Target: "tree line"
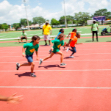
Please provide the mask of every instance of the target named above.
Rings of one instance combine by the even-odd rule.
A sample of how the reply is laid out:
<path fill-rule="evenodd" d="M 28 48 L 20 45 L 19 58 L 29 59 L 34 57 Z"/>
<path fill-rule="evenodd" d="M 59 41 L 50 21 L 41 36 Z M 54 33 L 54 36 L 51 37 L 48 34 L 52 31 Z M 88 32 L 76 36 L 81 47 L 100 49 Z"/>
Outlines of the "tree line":
<path fill-rule="evenodd" d="M 88 14 L 90 13 L 84 12 L 79 12 L 74 14 L 74 16 L 68 15 L 66 16 L 67 24 L 75 24 L 79 25 L 77 24 L 85 25 L 87 24 L 87 20 L 92 20 L 92 17 L 97 16 L 106 16 L 106 19 L 111 19 L 111 12 L 110 12 L 106 9 L 100 9 L 96 11 L 95 12 L 93 15 Z M 28 19 L 29 25 L 36 24 L 40 24 L 40 25 L 44 23 L 46 22 L 44 21 L 48 21 L 46 19 L 41 16 L 39 17 L 35 17 L 31 20 L 33 21 L 29 21 Z M 20 23 L 13 23 L 12 26 L 13 27 L 17 30 L 19 28 L 23 26 L 27 26 L 27 19 L 22 18 L 20 21 Z M 51 25 L 54 25 L 65 24 L 65 16 L 61 16 L 59 20 L 57 20 L 54 18 L 51 19 Z M 1 24 L 0 25 L 0 29 L 4 29 L 7 30 L 9 27 L 9 25 L 5 23 Z"/>

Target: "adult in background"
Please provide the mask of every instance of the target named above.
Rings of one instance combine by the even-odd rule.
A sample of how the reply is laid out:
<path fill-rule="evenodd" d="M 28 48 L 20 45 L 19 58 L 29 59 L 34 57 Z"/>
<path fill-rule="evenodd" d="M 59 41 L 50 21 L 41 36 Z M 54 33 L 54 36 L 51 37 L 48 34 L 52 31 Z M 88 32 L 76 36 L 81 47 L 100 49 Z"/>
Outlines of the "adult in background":
<path fill-rule="evenodd" d="M 47 40 L 49 40 L 49 46 L 50 44 L 50 34 L 52 34 L 52 27 L 50 26 L 48 20 L 43 27 L 43 33 L 44 37 L 45 45 L 47 45 Z"/>
<path fill-rule="evenodd" d="M 95 20 L 94 22 L 93 20 L 92 28 L 91 26 L 92 36 L 92 43 L 94 40 L 94 34 L 96 34 L 96 39 L 98 42 L 98 32 L 99 30 L 98 25 Z"/>
<path fill-rule="evenodd" d="M 21 36 L 20 40 L 21 38 L 21 42 L 23 42 L 23 38 L 24 40 L 25 38 L 27 43 L 27 35 L 23 29 Z"/>

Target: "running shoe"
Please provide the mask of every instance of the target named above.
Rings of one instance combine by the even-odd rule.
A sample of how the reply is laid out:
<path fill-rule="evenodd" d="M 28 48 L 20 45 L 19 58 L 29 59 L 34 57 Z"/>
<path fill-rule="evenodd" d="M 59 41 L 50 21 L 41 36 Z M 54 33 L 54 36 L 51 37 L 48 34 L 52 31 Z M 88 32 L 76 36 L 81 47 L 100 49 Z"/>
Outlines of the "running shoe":
<path fill-rule="evenodd" d="M 41 65 L 43 61 L 42 58 L 41 60 L 40 58 L 39 65 Z"/>
<path fill-rule="evenodd" d="M 31 77 L 35 77 L 37 76 L 33 73 L 31 73 Z"/>
<path fill-rule="evenodd" d="M 61 63 L 60 66 L 66 66 L 66 64 L 65 63 Z"/>
<path fill-rule="evenodd" d="M 69 56 L 69 58 L 74 58 L 74 56 Z"/>
<path fill-rule="evenodd" d="M 18 63 L 16 63 L 16 70 L 19 70 L 20 64 Z"/>
<path fill-rule="evenodd" d="M 69 48 L 67 48 L 66 52 L 70 51 L 69 50 Z"/>

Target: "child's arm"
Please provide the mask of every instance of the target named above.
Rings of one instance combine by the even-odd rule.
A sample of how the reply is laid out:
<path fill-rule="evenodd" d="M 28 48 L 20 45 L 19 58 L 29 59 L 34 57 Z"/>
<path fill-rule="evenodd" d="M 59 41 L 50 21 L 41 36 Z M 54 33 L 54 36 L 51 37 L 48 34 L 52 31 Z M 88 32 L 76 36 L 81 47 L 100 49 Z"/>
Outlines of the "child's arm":
<path fill-rule="evenodd" d="M 22 56 L 25 57 L 25 48 L 22 48 Z"/>
<path fill-rule="evenodd" d="M 36 51 L 36 60 L 40 60 L 38 58 L 38 51 Z"/>
<path fill-rule="evenodd" d="M 68 39 L 71 33 L 69 33 L 67 37 Z"/>
<path fill-rule="evenodd" d="M 15 96 L 16 94 L 11 95 L 13 96 L 7 97 L 0 95 L 0 101 L 6 101 L 12 103 L 17 103 L 21 100 L 22 100 L 21 96 Z"/>

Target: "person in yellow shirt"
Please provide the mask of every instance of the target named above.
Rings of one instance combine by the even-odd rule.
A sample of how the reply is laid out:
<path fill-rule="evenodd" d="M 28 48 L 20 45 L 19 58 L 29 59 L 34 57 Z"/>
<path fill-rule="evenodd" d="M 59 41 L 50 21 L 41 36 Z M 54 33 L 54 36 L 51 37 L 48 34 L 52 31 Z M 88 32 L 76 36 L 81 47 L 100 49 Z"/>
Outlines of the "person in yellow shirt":
<path fill-rule="evenodd" d="M 42 29 L 43 29 L 43 33 L 44 37 L 45 45 L 47 45 L 47 38 L 49 41 L 49 46 L 50 44 L 50 34 L 52 34 L 52 27 L 48 24 L 50 23 L 46 22 Z"/>

